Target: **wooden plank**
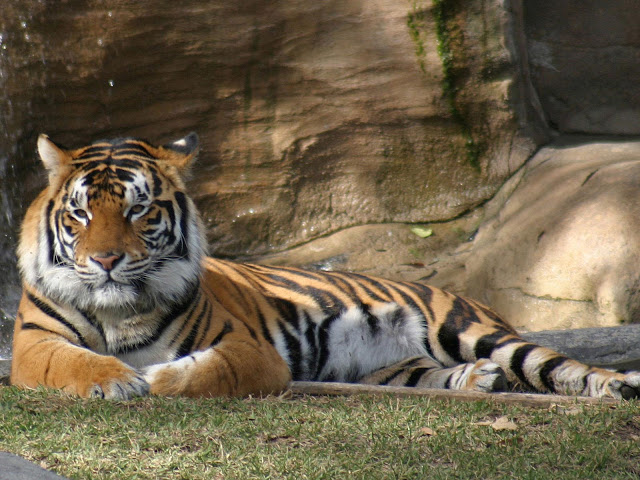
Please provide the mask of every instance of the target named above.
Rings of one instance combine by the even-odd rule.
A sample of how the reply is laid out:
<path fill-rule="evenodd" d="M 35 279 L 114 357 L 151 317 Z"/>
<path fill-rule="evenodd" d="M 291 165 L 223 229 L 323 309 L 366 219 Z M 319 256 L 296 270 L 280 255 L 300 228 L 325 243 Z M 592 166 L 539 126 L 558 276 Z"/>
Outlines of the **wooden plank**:
<path fill-rule="evenodd" d="M 488 401 L 501 404 L 513 404 L 534 407 L 547 408 L 553 405 L 582 404 L 609 405 L 616 405 L 620 401 L 609 398 L 599 398 L 541 394 L 517 393 L 504 392 L 496 393 L 485 393 L 470 391 L 460 391 L 440 389 L 429 389 L 409 387 L 397 387 L 370 385 L 323 382 L 303 382 L 297 381 L 291 383 L 289 389 L 294 394 L 337 396 L 348 395 L 377 395 L 390 394 L 404 397 L 409 396 L 416 396 L 457 401 Z"/>

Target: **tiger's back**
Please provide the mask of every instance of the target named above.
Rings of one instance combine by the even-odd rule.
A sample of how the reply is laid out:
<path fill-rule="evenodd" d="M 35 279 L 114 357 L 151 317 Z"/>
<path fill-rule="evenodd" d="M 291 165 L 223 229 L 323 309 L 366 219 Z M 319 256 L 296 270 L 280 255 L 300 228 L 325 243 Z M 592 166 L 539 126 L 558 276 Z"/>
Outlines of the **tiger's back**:
<path fill-rule="evenodd" d="M 305 271 L 300 269 L 236 263 L 205 257 L 203 229 L 194 204 L 185 191 L 185 177 L 196 152 L 197 138 L 192 135 L 160 148 L 138 139 L 105 140 L 76 150 L 65 150 L 41 135 L 38 150 L 49 173 L 49 187 L 31 204 L 23 224 L 19 253 L 24 289 L 14 333 L 12 383 L 25 386 L 47 385 L 83 395 L 125 398 L 149 393 L 199 396 L 265 394 L 284 390 L 289 380 L 337 381 L 491 391 L 504 388 L 507 380 L 534 390 L 596 396 L 633 397 L 639 393 L 640 374 L 623 374 L 593 368 L 521 339 L 510 326 L 483 305 L 422 284 L 392 281 L 350 273 Z"/>

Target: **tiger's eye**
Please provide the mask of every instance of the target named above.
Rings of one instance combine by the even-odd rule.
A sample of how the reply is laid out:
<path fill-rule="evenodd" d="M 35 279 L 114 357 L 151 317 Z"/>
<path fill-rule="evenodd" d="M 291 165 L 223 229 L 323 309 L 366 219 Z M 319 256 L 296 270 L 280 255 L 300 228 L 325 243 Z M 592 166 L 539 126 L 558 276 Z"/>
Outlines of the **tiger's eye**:
<path fill-rule="evenodd" d="M 88 219 L 88 215 L 86 211 L 82 209 L 76 209 L 74 210 L 73 211 L 73 215 L 79 219 L 85 220 Z"/>
<path fill-rule="evenodd" d="M 145 209 L 146 208 L 144 205 L 140 204 L 135 204 L 137 205 L 132 206 L 129 211 L 129 215 L 134 215 L 142 213 Z"/>

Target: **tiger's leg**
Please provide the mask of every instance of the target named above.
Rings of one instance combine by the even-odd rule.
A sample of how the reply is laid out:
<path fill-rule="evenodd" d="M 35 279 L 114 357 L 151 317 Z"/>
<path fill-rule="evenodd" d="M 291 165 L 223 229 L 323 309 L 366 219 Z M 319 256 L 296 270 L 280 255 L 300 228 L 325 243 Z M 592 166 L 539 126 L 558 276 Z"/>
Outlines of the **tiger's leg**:
<path fill-rule="evenodd" d="M 95 353 L 85 346 L 80 346 L 84 341 L 77 331 L 72 330 L 45 314 L 24 294 L 20 305 L 14 330 L 11 384 L 34 389 L 39 385 L 62 389 L 67 392 L 84 397 L 96 397 L 120 400 L 146 395 L 149 390 L 149 386 L 138 372 L 115 357 Z"/>
<path fill-rule="evenodd" d="M 484 358 L 474 363 L 461 364 L 451 367 L 444 367 L 436 361 L 428 357 L 414 357 L 376 371 L 362 378 L 358 383 L 368 384 L 398 386 L 451 389 L 456 390 L 471 390 L 483 392 L 503 391 L 507 386 L 506 377 L 502 369 L 496 364 Z"/>
<path fill-rule="evenodd" d="M 539 391 L 570 395 L 577 395 L 595 397 L 611 397 L 619 399 L 640 398 L 640 372 L 623 373 L 590 366 L 567 357 L 547 348 L 530 343 L 516 336 L 510 336 L 501 342 L 495 345 L 490 354 L 491 360 L 504 367 L 508 378 L 523 385 L 527 388 Z"/>
<path fill-rule="evenodd" d="M 176 360 L 150 366 L 144 369 L 145 379 L 151 386 L 151 394 L 174 396 L 180 395 L 194 397 L 238 396 L 278 394 L 286 389 L 291 378 L 289 367 L 271 344 L 264 339 L 253 339 L 248 335 L 238 334 L 237 326 L 232 331 L 223 331 L 224 338 L 213 346 L 190 354 Z"/>
<path fill-rule="evenodd" d="M 447 321 L 429 332 L 429 341 L 436 358 L 443 363 L 448 365 L 466 362 L 474 362 L 483 358 L 489 359 L 500 366 L 506 374 L 509 381 L 520 384 L 530 390 L 560 394 L 625 399 L 640 397 L 640 372 L 621 373 L 593 367 L 569 358 L 550 349 L 533 344 L 524 340 L 498 316 L 486 307 L 474 301 L 452 296 L 453 300 L 453 307 L 447 317 Z"/>

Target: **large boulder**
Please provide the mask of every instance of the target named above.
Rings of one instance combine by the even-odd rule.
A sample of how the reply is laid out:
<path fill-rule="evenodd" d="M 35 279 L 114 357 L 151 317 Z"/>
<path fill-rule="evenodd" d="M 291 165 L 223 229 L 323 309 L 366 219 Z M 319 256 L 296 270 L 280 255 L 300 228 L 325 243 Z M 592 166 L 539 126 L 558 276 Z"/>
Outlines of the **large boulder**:
<path fill-rule="evenodd" d="M 487 207 L 489 219 L 484 222 L 466 259 L 465 293 L 492 306 L 513 325 L 524 330 L 535 330 L 619 325 L 640 320 L 640 232 L 637 227 L 637 220 L 640 216 L 640 198 L 637 193 L 640 182 L 640 142 L 590 140 L 582 138 L 567 137 L 540 150 L 517 175 L 512 178 L 496 198 L 494 206 Z"/>

